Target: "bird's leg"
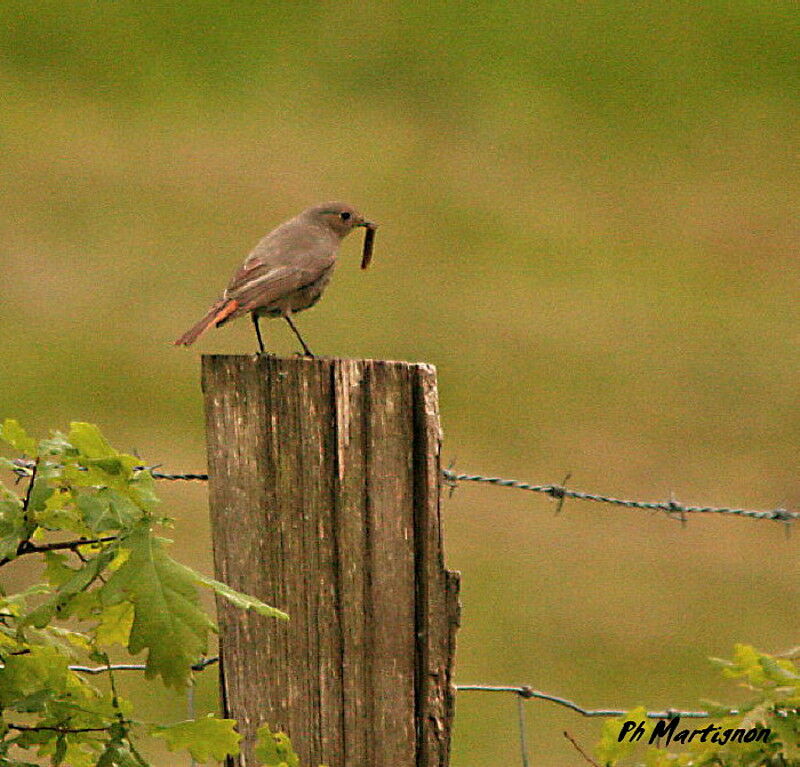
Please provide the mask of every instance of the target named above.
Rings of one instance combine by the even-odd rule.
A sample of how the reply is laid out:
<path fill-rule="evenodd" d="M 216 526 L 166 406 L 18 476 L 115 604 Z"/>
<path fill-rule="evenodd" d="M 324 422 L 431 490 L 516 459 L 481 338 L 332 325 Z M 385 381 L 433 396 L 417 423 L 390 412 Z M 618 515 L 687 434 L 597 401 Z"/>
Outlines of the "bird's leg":
<path fill-rule="evenodd" d="M 300 342 L 302 346 L 306 356 L 313 358 L 316 357 L 306 344 L 300 334 L 296 327 L 292 321 L 290 316 L 291 315 L 287 314 L 283 316 Z"/>
<path fill-rule="evenodd" d="M 258 352 L 261 354 L 265 354 L 265 349 L 260 331 L 258 315 L 254 312 L 251 312 L 251 317 L 256 333 L 260 351 Z"/>

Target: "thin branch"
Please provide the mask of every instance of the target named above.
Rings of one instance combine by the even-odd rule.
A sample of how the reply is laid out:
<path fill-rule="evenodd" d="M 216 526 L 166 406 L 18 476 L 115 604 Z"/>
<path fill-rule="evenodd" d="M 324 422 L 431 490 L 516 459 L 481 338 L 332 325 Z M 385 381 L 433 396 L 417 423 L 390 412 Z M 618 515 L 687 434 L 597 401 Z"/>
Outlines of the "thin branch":
<path fill-rule="evenodd" d="M 38 456 L 32 464 L 31 470 L 30 479 L 23 502 L 23 512 L 27 515 L 28 510 L 30 503 L 31 496 L 37 473 L 40 460 Z"/>
<path fill-rule="evenodd" d="M 20 542 L 15 556 L 3 558 L 0 562 L 0 567 L 4 566 L 19 557 L 24 555 L 63 550 L 73 550 L 77 555 L 79 547 L 87 545 L 91 545 L 108 542 L 116 540 L 119 536 L 105 536 L 100 538 L 90 539 L 83 539 L 42 544 L 36 544 L 32 543 L 27 539 Z"/>
<path fill-rule="evenodd" d="M 64 734 L 74 734 L 92 732 L 106 732 L 111 729 L 114 725 L 109 725 L 101 727 L 72 728 L 51 726 L 27 725 L 20 725 L 7 722 L 6 726 L 9 729 L 21 732 L 28 732 L 49 731 Z"/>
<path fill-rule="evenodd" d="M 22 509 L 25 526 L 27 528 L 26 537 L 19 542 L 15 556 L 0 559 L 0 568 L 12 561 L 24 551 L 27 547 L 31 545 L 29 539 L 35 530 L 36 525 L 32 523 L 32 519 L 29 513 L 29 508 L 33 489 L 39 465 L 39 458 L 37 457 L 35 461 L 31 462 L 26 468 L 30 469 L 30 478 L 22 504 Z"/>
<path fill-rule="evenodd" d="M 76 540 L 43 544 L 30 544 L 29 542 L 24 551 L 17 553 L 19 554 L 40 553 L 50 551 L 67 550 L 65 549 L 76 550 L 82 546 L 98 544 L 117 540 L 118 536 L 105 536 L 100 538 L 88 539 L 80 539 Z"/>
<path fill-rule="evenodd" d="M 118 536 L 108 536 L 92 539 L 87 539 L 39 544 L 31 543 L 30 538 L 31 531 L 26 538 L 19 542 L 15 557 L 7 557 L 0 560 L 0 568 L 22 555 L 40 553 L 49 551 L 68 550 L 76 551 L 81 546 L 102 543 L 115 540 Z M 32 521 L 29 511 L 33 488 L 36 480 L 40 460 L 37 456 L 36 461 L 22 463 L 17 461 L 21 466 L 30 471 L 30 480 L 22 504 L 22 510 L 27 526 L 31 527 Z"/>
<path fill-rule="evenodd" d="M 148 763 L 136 748 L 129 735 L 126 738 L 127 744 L 132 754 L 141 767 L 149 767 Z"/>
<path fill-rule="evenodd" d="M 565 738 L 569 741 L 578 752 L 587 762 L 595 767 L 601 767 L 598 763 L 589 757 L 573 737 L 566 731 L 564 731 L 563 734 Z"/>

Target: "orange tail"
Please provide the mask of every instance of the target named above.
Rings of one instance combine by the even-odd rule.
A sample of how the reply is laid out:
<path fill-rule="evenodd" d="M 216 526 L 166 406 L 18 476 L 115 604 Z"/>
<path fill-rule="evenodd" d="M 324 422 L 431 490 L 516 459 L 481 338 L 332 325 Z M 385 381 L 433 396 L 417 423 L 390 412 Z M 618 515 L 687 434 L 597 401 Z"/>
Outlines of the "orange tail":
<path fill-rule="evenodd" d="M 211 327 L 219 325 L 233 313 L 239 306 L 238 300 L 221 300 L 216 302 L 202 319 L 174 342 L 174 345 L 182 345 L 189 346 Z"/>

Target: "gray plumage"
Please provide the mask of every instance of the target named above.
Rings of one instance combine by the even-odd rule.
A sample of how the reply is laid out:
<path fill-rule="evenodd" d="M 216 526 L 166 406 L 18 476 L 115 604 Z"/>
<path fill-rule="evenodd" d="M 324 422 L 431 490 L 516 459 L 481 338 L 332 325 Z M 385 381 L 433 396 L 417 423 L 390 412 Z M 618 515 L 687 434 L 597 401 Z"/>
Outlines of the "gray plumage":
<path fill-rule="evenodd" d="M 259 317 L 284 317 L 301 342 L 307 355 L 311 353 L 292 322 L 291 315 L 311 307 L 318 301 L 331 278 L 340 242 L 355 228 L 364 227 L 374 231 L 375 225 L 364 218 L 350 205 L 340 202 L 330 202 L 311 207 L 274 229 L 257 244 L 234 275 L 220 298 L 212 306 L 204 317 L 176 341 L 175 345 L 190 345 L 208 329 L 248 313 L 252 316 L 259 342 L 260 350 L 264 351 L 258 324 Z"/>

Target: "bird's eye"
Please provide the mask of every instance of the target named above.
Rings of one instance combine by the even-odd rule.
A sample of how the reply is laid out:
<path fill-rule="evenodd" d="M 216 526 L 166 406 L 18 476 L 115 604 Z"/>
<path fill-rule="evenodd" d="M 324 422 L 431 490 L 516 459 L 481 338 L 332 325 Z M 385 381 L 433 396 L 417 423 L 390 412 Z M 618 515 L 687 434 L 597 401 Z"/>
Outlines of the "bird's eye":
<path fill-rule="evenodd" d="M 349 220 L 351 216 L 351 212 L 345 211 L 340 213 L 340 218 L 345 221 Z"/>

